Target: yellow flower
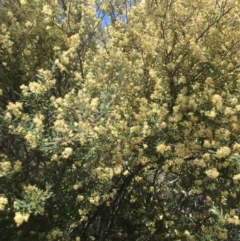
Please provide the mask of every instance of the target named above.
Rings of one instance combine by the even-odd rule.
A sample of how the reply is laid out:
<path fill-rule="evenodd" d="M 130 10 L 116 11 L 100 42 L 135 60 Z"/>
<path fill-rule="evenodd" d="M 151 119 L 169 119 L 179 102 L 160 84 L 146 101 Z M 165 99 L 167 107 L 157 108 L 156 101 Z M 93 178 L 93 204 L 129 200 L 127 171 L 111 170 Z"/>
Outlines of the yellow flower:
<path fill-rule="evenodd" d="M 212 168 L 214 169 L 210 169 L 205 172 L 208 177 L 214 179 L 216 179 L 219 175 L 219 173 L 216 168 Z"/>
<path fill-rule="evenodd" d="M 114 174 L 117 175 L 121 174 L 122 170 L 122 167 L 120 166 L 118 166 L 113 169 L 114 170 Z"/>
<path fill-rule="evenodd" d="M 92 110 L 96 110 L 99 104 L 99 99 L 97 98 L 93 98 L 91 101 L 90 106 Z"/>
<path fill-rule="evenodd" d="M 20 0 L 21 5 L 24 5 L 28 2 L 26 0 Z"/>
<path fill-rule="evenodd" d="M 4 115 L 4 119 L 6 122 L 10 122 L 12 120 L 12 116 L 10 112 L 6 112 L 5 117 Z"/>
<path fill-rule="evenodd" d="M 25 25 L 27 28 L 32 26 L 32 22 L 28 21 L 25 23 Z"/>
<path fill-rule="evenodd" d="M 211 77 L 207 77 L 206 81 L 205 79 L 205 84 L 208 85 L 213 85 L 213 83 L 214 83 L 212 78 Z"/>
<path fill-rule="evenodd" d="M 210 117 L 211 118 L 215 118 L 217 114 L 214 110 L 210 110 L 212 111 L 207 111 L 206 110 L 205 115 Z"/>
<path fill-rule="evenodd" d="M 219 240 L 227 240 L 227 235 L 228 237 L 227 232 L 228 231 L 224 232 L 220 232 L 217 237 L 218 237 Z"/>
<path fill-rule="evenodd" d="M 59 158 L 57 154 L 53 154 L 51 158 L 51 161 L 58 161 L 59 159 Z"/>
<path fill-rule="evenodd" d="M 100 198 L 97 194 L 96 196 L 89 198 L 89 202 L 94 205 L 97 206 L 99 205 Z"/>
<path fill-rule="evenodd" d="M 34 185 L 29 185 L 31 184 L 28 185 L 23 187 L 25 192 L 27 193 L 31 193 L 36 191 L 39 189 Z"/>
<path fill-rule="evenodd" d="M 19 212 L 16 212 L 15 215 L 14 220 L 17 226 L 20 226 L 24 221 L 28 221 L 29 217 L 29 214 L 23 214 Z"/>
<path fill-rule="evenodd" d="M 78 47 L 78 46 L 80 43 L 80 38 L 79 34 L 75 34 L 71 36 L 70 39 L 70 45 L 73 47 Z"/>
<path fill-rule="evenodd" d="M 11 167 L 11 165 L 10 161 L 5 161 L 1 163 L 0 164 L 0 168 L 1 168 L 4 173 L 5 171 L 5 173 L 10 171 Z"/>
<path fill-rule="evenodd" d="M 7 206 L 8 203 L 8 199 L 4 197 L 0 197 L 0 210 L 4 210 L 6 204 Z"/>
<path fill-rule="evenodd" d="M 164 143 L 160 144 L 156 147 L 157 152 L 161 154 L 163 154 L 170 149 L 170 147 L 165 145 Z"/>
<path fill-rule="evenodd" d="M 202 185 L 202 180 L 198 180 L 200 179 L 196 180 L 195 179 L 195 184 L 198 186 Z"/>
<path fill-rule="evenodd" d="M 217 150 L 216 155 L 218 158 L 222 158 L 226 157 L 231 153 L 231 149 L 229 147 L 225 146 L 226 147 L 221 147 L 221 148 Z"/>
<path fill-rule="evenodd" d="M 21 89 L 24 96 L 27 96 L 28 94 L 28 87 L 25 85 L 23 83 L 20 87 L 20 89 Z"/>
<path fill-rule="evenodd" d="M 213 103 L 217 108 L 219 111 L 222 107 L 222 97 L 220 95 L 216 94 L 212 96 L 212 101 Z"/>
<path fill-rule="evenodd" d="M 233 176 L 233 180 L 240 180 L 240 174 L 235 175 Z"/>
<path fill-rule="evenodd" d="M 215 103 L 223 101 L 222 100 L 221 96 L 217 94 L 216 94 L 212 96 L 212 102 Z"/>
<path fill-rule="evenodd" d="M 44 116 L 40 114 L 36 114 L 34 118 L 33 117 L 33 121 L 37 128 L 41 127 L 42 125 L 42 121 L 44 118 Z"/>
<path fill-rule="evenodd" d="M 47 15 L 52 15 L 52 11 L 50 7 L 50 5 L 45 5 L 43 8 L 43 13 L 45 13 Z"/>
<path fill-rule="evenodd" d="M 184 233 L 185 236 L 190 236 L 190 234 L 188 230 L 185 230 Z"/>
<path fill-rule="evenodd" d="M 36 139 L 36 138 L 29 130 L 25 136 L 25 138 L 31 146 L 32 148 L 33 146 L 33 148 L 37 146 Z"/>
<path fill-rule="evenodd" d="M 9 102 L 7 106 L 7 108 L 9 111 L 13 111 L 12 112 L 16 117 L 20 117 L 21 113 L 21 111 L 23 108 L 23 103 L 19 102 L 14 102 L 16 103 Z"/>
<path fill-rule="evenodd" d="M 20 172 L 22 169 L 22 164 L 18 159 L 15 163 L 13 168 L 15 172 Z"/>
<path fill-rule="evenodd" d="M 237 151 L 240 151 L 240 144 L 239 143 L 235 143 L 233 146 L 233 149 Z"/>
<path fill-rule="evenodd" d="M 84 200 L 84 196 L 80 195 L 77 196 L 77 201 L 79 202 L 83 200 Z"/>
<path fill-rule="evenodd" d="M 35 94 L 40 94 L 43 90 L 44 92 L 44 90 L 43 86 L 36 82 L 30 82 L 29 84 L 29 88 L 31 92 Z"/>
<path fill-rule="evenodd" d="M 56 120 L 54 123 L 54 125 L 56 129 L 56 131 L 60 131 L 60 132 L 64 133 L 68 131 L 68 127 L 64 120 Z"/>
<path fill-rule="evenodd" d="M 62 156 L 65 160 L 66 159 L 72 155 L 73 149 L 69 147 L 65 148 L 66 149 L 62 152 Z"/>

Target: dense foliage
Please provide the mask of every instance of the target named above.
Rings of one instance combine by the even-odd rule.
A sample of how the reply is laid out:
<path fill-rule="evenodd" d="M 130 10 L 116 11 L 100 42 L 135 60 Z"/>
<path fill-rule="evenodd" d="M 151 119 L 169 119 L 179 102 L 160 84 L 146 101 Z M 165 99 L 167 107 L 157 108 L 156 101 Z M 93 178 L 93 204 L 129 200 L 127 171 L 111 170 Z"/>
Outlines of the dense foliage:
<path fill-rule="evenodd" d="M 69 240 L 83 241 L 128 240 L 142 241 L 153 240 L 240 240 L 240 235 L 240 66 L 239 0 L 156 0 L 134 1 L 114 0 L 108 1 L 88 0 L 0 0 L 0 209 L 0 236 L 2 241 Z"/>

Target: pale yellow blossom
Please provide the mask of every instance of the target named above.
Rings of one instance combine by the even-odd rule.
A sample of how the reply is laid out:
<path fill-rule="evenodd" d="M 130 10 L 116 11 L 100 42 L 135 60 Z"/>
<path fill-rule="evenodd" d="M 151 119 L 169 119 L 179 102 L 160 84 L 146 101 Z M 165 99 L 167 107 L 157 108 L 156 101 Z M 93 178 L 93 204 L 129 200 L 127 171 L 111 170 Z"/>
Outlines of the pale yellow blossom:
<path fill-rule="evenodd" d="M 16 212 L 15 215 L 14 220 L 17 226 L 20 226 L 23 222 L 27 222 L 29 218 L 30 215 L 28 214 L 23 214 L 19 212 Z"/>
<path fill-rule="evenodd" d="M 206 171 L 205 172 L 208 177 L 212 179 L 216 179 L 219 175 L 219 173 L 216 168 L 212 168 L 214 169 L 210 169 Z"/>
<path fill-rule="evenodd" d="M 168 146 L 163 143 L 159 144 L 156 148 L 157 152 L 161 154 L 163 154 L 167 151 L 170 150 L 170 146 Z"/>
<path fill-rule="evenodd" d="M 8 203 L 8 199 L 6 197 L 2 196 L 0 196 L 0 212 L 2 209 L 3 211 L 5 207 Z"/>
<path fill-rule="evenodd" d="M 27 4 L 27 0 L 20 0 L 21 5 L 23 5 Z"/>
<path fill-rule="evenodd" d="M 22 162 L 21 162 L 18 160 L 17 160 L 14 165 L 13 168 L 15 172 L 21 172 L 22 168 Z"/>
<path fill-rule="evenodd" d="M 78 195 L 77 197 L 77 201 L 80 202 L 84 200 L 84 196 L 82 195 Z"/>
<path fill-rule="evenodd" d="M 43 13 L 45 13 L 47 15 L 51 15 L 52 13 L 51 6 L 49 5 L 44 5 L 43 8 Z"/>
<path fill-rule="evenodd" d="M 26 135 L 25 134 L 25 138 L 32 148 L 35 148 L 37 146 L 36 137 L 32 132 L 28 131 Z"/>
<path fill-rule="evenodd" d="M 62 153 L 62 157 L 65 159 L 69 158 L 72 154 L 73 153 L 73 149 L 69 147 L 66 147 Z"/>
<path fill-rule="evenodd" d="M 216 155 L 217 156 L 215 157 L 222 158 L 229 156 L 231 152 L 231 149 L 229 147 L 225 146 L 226 147 L 221 147 L 221 148 L 217 150 Z"/>
<path fill-rule="evenodd" d="M 45 92 L 45 90 L 44 86 L 36 82 L 30 82 L 29 84 L 29 88 L 31 92 L 35 94 L 39 94 L 43 92 L 44 90 Z M 23 89 L 24 91 L 24 88 Z"/>
<path fill-rule="evenodd" d="M 4 162 L 0 162 L 0 169 L 4 172 L 6 173 L 10 171 L 12 167 L 11 162 L 9 161 L 2 161 Z"/>
<path fill-rule="evenodd" d="M 233 176 L 233 180 L 240 180 L 240 174 L 237 174 Z"/>

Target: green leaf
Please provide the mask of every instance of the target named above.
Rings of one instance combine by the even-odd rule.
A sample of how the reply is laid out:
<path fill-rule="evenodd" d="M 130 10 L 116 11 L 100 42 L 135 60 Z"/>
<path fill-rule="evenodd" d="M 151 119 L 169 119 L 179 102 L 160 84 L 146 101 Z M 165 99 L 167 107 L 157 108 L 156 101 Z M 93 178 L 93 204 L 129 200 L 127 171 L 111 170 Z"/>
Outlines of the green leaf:
<path fill-rule="evenodd" d="M 18 200 L 17 202 L 17 206 L 22 208 L 26 208 L 28 206 L 26 202 L 24 201 Z"/>
<path fill-rule="evenodd" d="M 42 80 L 43 78 L 43 77 L 37 74 L 36 75 L 37 77 Z"/>
<path fill-rule="evenodd" d="M 106 110 L 106 103 L 101 103 L 100 106 L 100 110 L 102 111 Z"/>

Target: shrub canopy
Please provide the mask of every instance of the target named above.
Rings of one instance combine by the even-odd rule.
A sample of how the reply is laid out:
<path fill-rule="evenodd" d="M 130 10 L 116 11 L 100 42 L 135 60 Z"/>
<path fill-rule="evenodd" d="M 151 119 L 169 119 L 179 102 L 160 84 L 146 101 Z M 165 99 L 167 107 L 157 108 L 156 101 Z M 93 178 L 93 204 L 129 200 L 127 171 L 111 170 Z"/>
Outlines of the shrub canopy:
<path fill-rule="evenodd" d="M 69 240 L 83 241 L 128 240 L 144 241 L 153 240 L 239 240 L 240 181 L 240 57 L 239 0 L 176 0 L 136 1 L 26 0 L 0 0 L 0 209 L 0 235 L 2 241 Z"/>

